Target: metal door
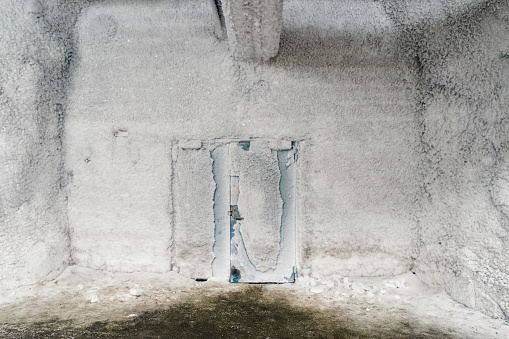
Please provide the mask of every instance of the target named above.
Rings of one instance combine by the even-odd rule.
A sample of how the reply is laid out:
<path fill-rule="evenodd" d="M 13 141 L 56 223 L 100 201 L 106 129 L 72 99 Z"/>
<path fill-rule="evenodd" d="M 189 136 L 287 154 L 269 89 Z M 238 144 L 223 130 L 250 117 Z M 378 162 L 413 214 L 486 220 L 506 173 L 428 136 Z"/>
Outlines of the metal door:
<path fill-rule="evenodd" d="M 297 156 L 295 143 L 276 143 L 264 140 L 252 140 L 248 142 L 233 142 L 228 145 L 229 163 L 230 267 L 230 282 L 261 283 L 282 283 L 295 281 L 296 267 L 296 165 L 295 161 Z"/>

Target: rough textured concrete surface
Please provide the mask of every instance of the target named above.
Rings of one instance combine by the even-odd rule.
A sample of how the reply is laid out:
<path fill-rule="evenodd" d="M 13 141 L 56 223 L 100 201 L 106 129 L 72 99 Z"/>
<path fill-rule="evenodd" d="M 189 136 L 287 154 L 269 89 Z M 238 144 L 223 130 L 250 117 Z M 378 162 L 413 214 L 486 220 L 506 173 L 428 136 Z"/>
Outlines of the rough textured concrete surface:
<path fill-rule="evenodd" d="M 172 207 L 168 202 L 172 172 L 171 141 L 154 136 L 142 126 L 129 126 L 129 128 L 89 122 L 81 125 L 67 124 L 66 131 L 68 140 L 72 140 L 72 145 L 80 145 L 75 149 L 67 149 L 66 169 L 72 176 L 72 180 L 67 187 L 69 191 L 68 204 L 68 216 L 71 234 L 72 258 L 77 265 L 96 269 L 125 272 L 139 271 L 156 272 L 167 272 L 170 266 L 171 256 L 170 246 L 172 233 L 171 225 Z"/>
<path fill-rule="evenodd" d="M 240 60 L 265 61 L 277 55 L 279 48 L 280 36 L 282 27 L 283 15 L 283 0 L 258 0 L 248 1 L 222 0 L 222 6 L 224 13 L 229 45 L 234 58 Z"/>
<path fill-rule="evenodd" d="M 0 3 L 0 289 L 11 288 L 32 283 L 57 276 L 70 260 L 69 250 L 70 244 L 67 224 L 66 199 L 61 189 L 67 182 L 63 169 L 62 144 L 64 121 L 67 110 L 67 86 L 70 74 L 69 69 L 74 53 L 71 34 L 81 6 L 65 1 L 15 1 L 5 0 Z"/>
<path fill-rule="evenodd" d="M 383 5 L 397 27 L 402 55 L 413 69 L 416 94 L 414 98 L 416 121 L 420 130 L 419 170 L 420 184 L 414 214 L 417 225 L 417 240 L 416 271 L 426 283 L 445 285 L 455 299 L 469 306 L 480 309 L 493 316 L 509 318 L 509 262 L 508 183 L 507 178 L 509 135 L 509 8 L 505 1 L 453 1 L 433 1 L 428 4 L 420 4 L 416 1 L 388 2 Z"/>
<path fill-rule="evenodd" d="M 306 7 L 300 2 L 285 3 L 285 27 L 281 52 L 272 63 L 261 65 L 231 61 L 226 41 L 218 41 L 214 35 L 209 4 L 199 2 L 123 3 L 107 2 L 90 6 L 82 12 L 78 25 L 78 67 L 73 78 L 67 127 L 72 133 L 66 134 L 67 171 L 74 172 L 74 157 L 85 159 L 89 156 L 82 140 L 86 140 L 101 153 L 105 152 L 115 130 L 122 128 L 130 133 L 125 139 L 137 138 L 131 145 L 149 154 L 155 143 L 167 149 L 166 154 L 170 158 L 170 140 L 197 139 L 206 142 L 223 137 L 304 140 L 301 155 L 301 201 L 302 267 L 308 267 L 324 258 L 334 258 L 332 265 L 320 274 L 333 273 L 367 275 L 397 274 L 408 271 L 412 264 L 412 199 L 418 188 L 417 173 L 417 149 L 419 142 L 413 109 L 413 90 L 406 79 L 412 75 L 405 62 L 396 57 L 397 45 L 395 27 L 379 4 L 369 5 L 376 21 L 360 20 L 365 14 L 365 7 L 359 4 L 324 3 L 312 8 L 318 13 L 297 20 Z M 75 199 L 74 191 L 88 188 L 68 185 L 70 197 L 69 212 L 86 207 L 92 211 L 100 206 L 91 185 L 89 199 Z M 119 187 L 130 187 L 138 174 L 133 166 L 114 176 Z M 159 202 L 158 186 L 145 186 L 146 197 L 155 204 L 170 205 L 175 198 L 168 196 Z M 86 175 L 99 184 L 112 175 L 107 164 L 100 164 L 104 171 Z M 119 216 L 110 215 L 119 230 L 103 239 L 104 243 L 115 243 L 122 224 Z M 122 240 L 123 247 L 142 251 L 135 238 Z M 72 234 L 79 234 L 84 225 L 72 218 L 69 224 Z M 145 176 L 159 177 L 161 186 L 165 179 L 157 174 L 160 169 L 155 162 L 154 171 L 145 171 Z M 370 258 L 383 257 L 382 263 L 356 260 L 365 256 Z M 137 270 L 141 267 L 132 262 L 125 264 L 125 270 Z M 103 38 L 98 38 L 97 23 L 104 23 Z M 324 24 L 329 28 L 318 41 L 316 35 Z M 213 207 L 212 199 L 208 205 L 200 206 L 200 212 Z M 153 248 L 154 244 L 148 239 L 143 248 Z M 202 177 L 201 185 L 208 185 L 209 179 Z M 168 212 L 160 208 L 155 208 L 161 216 Z M 87 163 L 83 160 L 76 162 L 82 167 Z M 105 219 L 95 225 L 101 229 Z M 86 135 L 97 135 L 95 141 Z M 165 227 L 152 225 L 153 230 Z M 133 209 L 123 213 L 138 213 Z M 120 257 L 122 252 L 110 253 Z M 82 180 L 75 175 L 74 182 Z M 322 23 L 315 22 L 321 16 Z"/>
<path fill-rule="evenodd" d="M 212 268 L 211 264 L 214 257 L 213 249 L 214 241 L 214 213 L 213 209 L 215 185 L 212 170 L 212 160 L 209 151 L 200 149 L 184 150 L 180 149 L 178 153 L 176 164 L 174 200 L 175 204 L 175 231 L 174 238 L 175 256 L 174 261 L 175 269 L 184 276 L 195 278 L 208 278 L 212 276 Z"/>
<path fill-rule="evenodd" d="M 265 22 L 259 18 L 269 13 L 265 6 L 283 6 L 281 1 L 252 1 L 249 9 L 240 1 L 224 1 L 230 42 L 216 39 L 217 24 L 208 1 L 2 1 L 0 9 L 0 71 L 0 289 L 49 279 L 73 260 L 81 266 L 106 270 L 163 272 L 180 268 L 185 275 L 209 274 L 214 256 L 213 221 L 226 218 L 214 213 L 214 196 L 224 198 L 225 192 L 214 192 L 214 179 L 225 178 L 225 168 L 213 170 L 212 152 L 220 140 L 288 140 L 298 142 L 297 196 L 297 261 L 299 270 L 314 277 L 395 275 L 411 271 L 427 284 L 444 287 L 454 299 L 494 317 L 509 318 L 509 7 L 505 1 L 485 0 L 380 1 L 328 0 L 321 1 L 285 0 L 279 35 L 265 28 L 278 25 L 277 12 Z M 278 55 L 263 63 L 252 63 L 235 56 L 247 55 L 264 60 L 278 51 Z M 243 14 L 231 14 L 238 4 L 251 20 L 236 22 Z M 264 239 L 261 232 L 252 234 L 253 245 Z M 184 218 L 196 209 L 196 222 Z M 190 226 L 197 230 L 190 239 L 185 235 Z M 188 261 L 195 248 L 200 254 Z"/>

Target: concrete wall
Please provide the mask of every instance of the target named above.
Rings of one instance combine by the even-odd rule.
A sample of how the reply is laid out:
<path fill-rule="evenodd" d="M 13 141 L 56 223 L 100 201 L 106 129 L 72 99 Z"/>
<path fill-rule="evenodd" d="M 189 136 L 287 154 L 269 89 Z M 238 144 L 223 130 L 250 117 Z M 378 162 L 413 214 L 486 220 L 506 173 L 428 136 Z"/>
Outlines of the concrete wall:
<path fill-rule="evenodd" d="M 72 30 L 80 7 L 65 1 L 15 1 L 5 0 L 0 3 L 0 240 L 0 289 L 12 288 L 55 277 L 70 260 L 70 243 L 67 228 L 66 199 L 60 188 L 66 184 L 66 177 L 63 171 L 62 142 L 64 120 L 66 113 L 66 86 L 69 76 L 69 66 L 73 55 Z"/>
<path fill-rule="evenodd" d="M 484 2 L 433 2 L 418 6 L 412 1 L 394 3 L 387 1 L 385 5 L 388 14 L 398 26 L 402 51 L 415 72 L 415 110 L 420 130 L 420 159 L 419 172 L 421 185 L 414 218 L 418 221 L 418 255 L 416 259 L 416 270 L 423 281 L 430 284 L 443 285 L 456 300 L 494 316 L 509 318 L 509 222 L 508 150 L 509 140 L 509 8 L 505 2 L 490 1 Z"/>
<path fill-rule="evenodd" d="M 2 123 L 10 132 L 0 131 L 6 166 L 1 168 L 1 249 L 8 252 L 0 267 L 3 288 L 46 279 L 67 264 L 70 252 L 77 265 L 117 271 L 167 271 L 173 269 L 189 275 L 210 274 L 201 259 L 189 267 L 190 246 L 198 246 L 201 257 L 212 258 L 213 237 L 189 240 L 188 247 L 182 245 L 186 233 L 199 234 L 213 230 L 214 186 L 211 161 L 204 146 L 197 162 L 178 145 L 188 139 L 200 140 L 209 145 L 221 138 L 255 138 L 300 140 L 299 161 L 298 263 L 302 271 L 317 275 L 390 275 L 412 270 L 426 283 L 445 286 L 456 300 L 495 316 L 506 317 L 508 312 L 507 273 L 508 197 L 508 102 L 508 8 L 498 1 L 285 1 L 280 55 L 265 64 L 234 62 L 229 55 L 227 42 L 215 39 L 211 7 L 207 1 L 93 2 L 83 10 L 72 32 L 80 5 L 71 2 L 68 10 L 56 11 L 62 4 L 53 1 L 44 7 L 53 27 L 64 27 L 62 39 L 24 3 L 6 2 L 0 13 L 21 20 L 1 20 L 13 38 L 1 37 L 2 69 L 0 74 Z M 24 54 L 40 61 L 26 65 Z M 64 137 L 63 164 L 59 137 Z M 70 69 L 73 82 L 64 82 Z M 75 32 L 76 48 L 69 45 Z M 185 217 L 195 210 L 193 221 Z M 202 233 L 189 232 L 190 226 Z"/>
<path fill-rule="evenodd" d="M 210 253 L 212 248 L 214 219 L 212 211 L 214 188 L 209 191 L 208 206 L 199 201 L 187 202 L 188 193 L 182 186 L 194 179 L 185 177 L 187 169 L 199 176 L 199 170 L 192 171 L 185 155 L 181 153 L 181 161 L 177 163 L 178 139 L 202 137 L 210 138 L 220 130 L 221 120 L 228 118 L 222 114 L 222 96 L 228 85 L 223 79 L 228 76 L 221 65 L 228 55 L 225 45 L 217 41 L 212 31 L 212 12 L 208 2 L 113 3 L 109 2 L 90 6 L 81 16 L 78 25 L 78 56 L 80 60 L 74 81 L 70 101 L 71 110 L 66 125 L 67 135 L 66 144 L 66 169 L 73 173 L 73 182 L 69 187 L 69 219 L 71 232 L 73 259 L 80 265 L 117 271 L 133 271 L 137 270 L 163 272 L 186 266 L 185 272 L 194 271 L 184 262 L 175 264 L 175 257 L 192 258 L 197 256 L 177 246 L 186 233 L 173 234 L 175 229 L 189 233 L 186 219 L 191 211 L 185 205 L 191 205 L 197 213 L 209 211 L 211 230 Z M 180 169 L 172 174 L 173 164 Z M 207 172 L 212 180 L 212 167 Z M 207 201 L 207 196 L 196 197 Z M 195 220 L 199 227 L 206 227 Z M 113 135 L 121 130 L 124 134 Z"/>
<path fill-rule="evenodd" d="M 383 8 L 375 3 L 371 8 L 374 20 L 364 20 L 364 7 L 358 4 L 327 2 L 313 8 L 315 17 L 305 17 L 309 10 L 300 2 L 287 2 L 281 54 L 271 63 L 261 65 L 233 62 L 228 54 L 227 42 L 218 41 L 214 36 L 211 10 L 206 2 L 129 4 L 108 3 L 91 6 L 80 16 L 78 46 L 79 65 L 73 82 L 69 116 L 66 122 L 66 170 L 73 173 L 73 181 L 69 188 L 69 215 L 74 259 L 78 265 L 115 270 L 139 270 L 160 271 L 189 266 L 182 258 L 190 250 L 181 246 L 183 234 L 191 233 L 188 218 L 194 207 L 196 231 L 212 227 L 213 216 L 213 189 L 196 195 L 184 194 L 179 182 L 191 184 L 184 171 L 196 172 L 203 181 L 199 186 L 207 187 L 212 180 L 212 168 L 199 170 L 207 164 L 200 161 L 182 166 L 176 154 L 175 192 L 170 190 L 172 146 L 182 139 L 190 138 L 208 141 L 220 138 L 259 138 L 301 140 L 301 215 L 299 221 L 302 237 L 301 266 L 318 274 L 371 275 L 395 274 L 408 271 L 412 263 L 412 200 L 418 188 L 416 180 L 418 133 L 412 108 L 412 91 L 407 82 L 407 66 L 395 57 L 397 44 L 394 25 L 384 15 Z M 117 130 L 129 131 L 126 137 L 114 137 Z M 172 246 L 170 229 L 177 230 Z M 168 209 L 174 200 L 177 210 Z M 187 200 L 181 203 L 175 193 Z"/>

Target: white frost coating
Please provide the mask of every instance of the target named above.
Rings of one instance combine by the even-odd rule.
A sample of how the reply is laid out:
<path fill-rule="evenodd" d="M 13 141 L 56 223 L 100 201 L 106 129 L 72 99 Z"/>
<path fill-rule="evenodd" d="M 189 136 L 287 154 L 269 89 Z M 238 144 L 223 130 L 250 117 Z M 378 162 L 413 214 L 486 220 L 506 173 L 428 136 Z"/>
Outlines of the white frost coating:
<path fill-rule="evenodd" d="M 213 203 L 215 187 L 212 171 L 212 162 L 209 150 L 180 150 L 177 158 L 175 182 L 175 232 L 174 236 L 175 246 L 175 263 L 182 275 L 192 278 L 207 278 L 212 275 L 211 264 L 213 259 L 214 231 L 214 224 Z"/>
<path fill-rule="evenodd" d="M 171 158 L 173 141 L 185 139 L 202 139 L 191 135 L 191 130 L 200 130 L 196 124 L 199 117 L 213 130 L 217 126 L 206 119 L 209 105 L 220 106 L 209 97 L 219 97 L 213 92 L 208 96 L 205 90 L 221 89 L 221 68 L 211 69 L 209 63 L 217 65 L 226 54 L 226 46 L 217 45 L 216 38 L 203 28 L 210 16 L 210 9 L 207 3 L 189 2 L 180 5 L 171 1 L 154 3 L 97 3 L 84 9 L 76 25 L 78 42 L 75 54 L 80 58 L 75 70 L 73 86 L 69 93 L 69 107 L 66 119 L 66 169 L 74 174 L 72 184 L 68 185 L 70 226 L 74 243 L 73 252 L 77 265 L 119 271 L 138 271 L 167 272 L 171 268 L 173 198 L 171 189 L 172 167 Z M 113 133 L 124 129 L 128 131 L 128 137 L 115 137 Z M 199 40 L 200 44 L 187 44 L 190 40 Z M 207 205 L 212 208 L 212 195 Z M 204 63 L 204 54 L 209 56 Z M 221 119 L 215 119 L 217 125 Z"/>
<path fill-rule="evenodd" d="M 72 47 L 72 43 L 67 40 L 72 27 L 62 23 L 74 21 L 79 4 L 53 0 L 41 2 L 33 0 L 27 1 L 6 0 L 0 2 L 0 235 L 0 289 L 17 287 L 42 281 L 57 276 L 70 262 L 70 243 L 66 225 L 66 198 L 61 189 L 63 182 L 61 139 L 63 127 L 60 119 L 65 109 L 65 85 L 69 75 L 64 66 L 64 46 Z"/>
<path fill-rule="evenodd" d="M 315 257 L 310 263 L 311 271 L 325 276 L 334 275 L 339 275 L 355 277 L 370 276 L 383 276 L 388 272 L 394 272 L 402 274 L 408 271 L 405 267 L 404 261 L 396 256 L 380 252 L 374 252 L 372 253 L 366 252 L 361 255 L 355 252 L 346 254 L 342 253 L 338 253 L 334 256 L 330 255 L 320 256 Z"/>
<path fill-rule="evenodd" d="M 0 286 L 17 286 L 47 278 L 61 270 L 69 253 L 64 197 L 59 189 L 66 185 L 69 195 L 69 212 L 76 256 L 93 257 L 93 263 L 108 269 L 112 263 L 126 270 L 169 268 L 168 247 L 172 239 L 170 176 L 171 140 L 255 137 L 305 141 L 299 164 L 301 267 L 317 274 L 339 274 L 386 275 L 414 269 L 418 277 L 429 284 L 444 284 L 455 299 L 497 317 L 509 313 L 507 171 L 509 84 L 508 6 L 499 1 L 436 0 L 428 1 L 313 1 L 291 0 L 285 1 L 283 38 L 278 57 L 270 63 L 259 65 L 237 63 L 227 56 L 227 45 L 214 37 L 209 5 L 204 1 L 160 1 L 144 2 L 96 1 L 83 10 L 75 30 L 67 12 L 90 1 L 2 1 L 0 27 L 6 34 L 0 35 L 0 134 L 5 146 L 0 157 Z M 115 139 L 142 151 L 143 170 L 129 164 L 132 154 L 104 152 Z M 57 115 L 66 119 L 65 174 L 61 165 Z M 66 66 L 72 67 L 72 80 L 63 92 L 56 87 Z M 128 127 L 128 136 L 114 138 L 114 127 Z M 71 30 L 79 36 L 79 44 L 72 48 Z M 87 171 L 83 155 L 91 156 Z M 65 55 L 77 56 L 72 63 Z M 88 223 L 75 217 L 81 213 Z M 150 208 L 138 208 L 144 201 Z M 133 200 L 125 199 L 126 190 Z"/>
<path fill-rule="evenodd" d="M 494 204 L 498 206 L 502 211 L 506 218 L 509 219 L 509 154 L 507 154 L 505 159 L 499 166 L 496 172 L 496 175 L 494 179 L 492 192 L 491 192 Z M 509 220 L 505 221 L 509 226 Z"/>
<path fill-rule="evenodd" d="M 251 141 L 249 150 L 244 150 L 237 144 L 232 144 L 231 153 L 232 160 L 239 172 L 239 211 L 244 220 L 238 221 L 247 252 L 256 268 L 262 272 L 275 267 L 280 247 L 279 248 L 282 208 L 283 203 L 279 190 L 280 174 L 276 152 L 269 149 L 266 142 L 260 141 Z"/>
<path fill-rule="evenodd" d="M 282 283 L 294 281 L 294 269 L 296 265 L 296 227 L 295 223 L 296 205 L 296 165 L 285 166 L 289 157 L 294 158 L 295 149 L 276 152 L 280 174 L 279 192 L 283 202 L 283 207 L 279 232 L 279 250 L 275 267 L 264 271 L 256 267 L 253 263 L 260 260 L 257 256 L 266 254 L 246 250 L 242 220 L 236 220 L 232 219 L 228 226 L 232 233 L 230 245 L 230 260 L 232 271 L 230 278 L 232 282 L 265 282 L 277 282 Z M 238 144 L 231 144 L 233 156 L 230 174 L 230 185 L 231 189 L 230 204 L 236 206 L 239 202 L 239 178 L 242 174 L 241 168 L 238 164 L 239 158 L 235 158 L 237 151 Z M 264 241 L 263 237 L 258 238 L 255 232 L 253 242 L 257 240 Z M 244 147 L 243 151 L 247 152 L 247 143 L 242 143 Z M 262 147 L 266 147 L 266 142 L 259 142 Z M 269 141 L 269 145 L 273 145 L 276 140 Z M 243 218 L 242 214 L 236 216 Z"/>
<path fill-rule="evenodd" d="M 73 173 L 72 182 L 68 187 L 70 192 L 68 206 L 72 245 L 73 259 L 77 264 L 85 267 L 115 271 L 138 271 L 167 272 L 170 267 L 170 254 L 167 249 L 171 239 L 171 220 L 169 210 L 171 159 L 168 149 L 171 149 L 171 141 L 160 138 L 153 138 L 145 136 L 146 130 L 140 126 L 135 127 L 128 126 L 129 137 L 114 137 L 115 130 L 112 126 L 74 121 L 67 125 L 67 144 L 68 156 L 66 166 L 67 170 Z"/>
<path fill-rule="evenodd" d="M 224 145 L 215 148 L 211 152 L 211 157 L 213 160 L 213 175 L 215 183 L 214 202 L 214 218 L 215 224 L 213 253 L 214 251 L 214 259 L 211 266 L 213 275 L 216 279 L 227 280 L 230 274 L 230 218 L 229 214 L 230 202 L 230 189 L 229 180 L 230 182 L 229 154 L 229 145 Z"/>
<path fill-rule="evenodd" d="M 351 34 L 378 34 L 382 31 L 389 32 L 394 30 L 394 25 L 388 17 L 380 15 L 383 10 L 383 5 L 379 2 L 374 2 L 371 0 L 343 0 L 340 2 L 333 0 L 322 0 L 315 6 L 309 6 L 307 11 L 303 11 L 303 1 L 287 1 L 284 8 L 285 14 L 285 24 L 293 28 L 298 27 L 301 29 L 315 29 L 321 36 L 325 36 L 329 33 L 337 32 L 339 27 L 341 32 Z"/>
<path fill-rule="evenodd" d="M 279 48 L 280 37 L 282 26 L 283 0 L 255 0 L 251 1 L 223 0 L 223 6 L 226 22 L 229 44 L 233 57 L 240 60 L 267 60 L 277 55 Z"/>

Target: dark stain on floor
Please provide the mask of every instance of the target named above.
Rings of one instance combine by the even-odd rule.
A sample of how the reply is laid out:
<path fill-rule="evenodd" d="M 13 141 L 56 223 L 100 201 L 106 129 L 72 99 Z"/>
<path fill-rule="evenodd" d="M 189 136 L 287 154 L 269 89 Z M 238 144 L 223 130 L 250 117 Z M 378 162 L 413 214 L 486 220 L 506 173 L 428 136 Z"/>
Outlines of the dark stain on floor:
<path fill-rule="evenodd" d="M 96 322 L 87 326 L 80 326 L 71 321 L 53 321 L 24 325 L 16 325 L 0 324 L 0 338 L 72 338 L 76 339 L 107 338 L 198 338 L 208 339 L 221 338 L 261 338 L 265 339 L 288 338 L 415 338 L 449 338 L 449 336 L 436 330 L 407 322 L 384 324 L 372 324 L 362 329 L 353 319 L 341 315 L 340 311 L 332 312 L 304 306 L 294 306 L 284 296 L 266 293 L 263 286 L 248 286 L 241 290 L 181 303 L 162 310 L 147 312 L 137 317 L 122 321 L 106 322 Z"/>

